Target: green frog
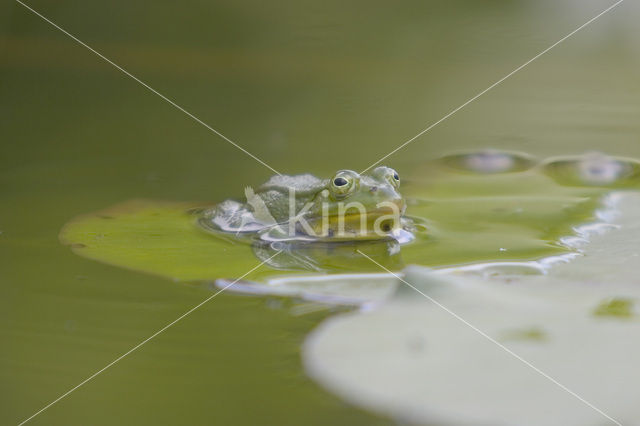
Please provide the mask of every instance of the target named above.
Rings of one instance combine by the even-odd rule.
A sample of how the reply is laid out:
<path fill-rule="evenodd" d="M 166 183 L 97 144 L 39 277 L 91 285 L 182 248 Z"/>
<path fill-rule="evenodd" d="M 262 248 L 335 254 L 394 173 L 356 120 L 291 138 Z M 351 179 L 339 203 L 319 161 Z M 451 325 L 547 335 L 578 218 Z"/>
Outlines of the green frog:
<path fill-rule="evenodd" d="M 399 192 L 400 178 L 396 171 L 388 167 L 380 166 L 363 175 L 351 170 L 340 170 L 330 179 L 322 179 L 310 174 L 274 176 L 254 191 L 250 186 L 245 189 L 246 202 L 227 200 L 203 212 L 198 222 L 207 230 L 246 236 L 257 236 L 264 240 L 313 239 L 348 240 L 388 238 L 402 232 L 405 201 Z"/>

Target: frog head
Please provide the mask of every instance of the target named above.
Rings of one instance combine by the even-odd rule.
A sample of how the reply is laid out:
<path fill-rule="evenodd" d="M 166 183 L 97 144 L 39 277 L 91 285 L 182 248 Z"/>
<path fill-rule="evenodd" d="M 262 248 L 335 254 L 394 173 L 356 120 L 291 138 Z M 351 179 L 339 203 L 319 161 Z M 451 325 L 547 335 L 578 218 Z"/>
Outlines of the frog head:
<path fill-rule="evenodd" d="M 370 174 L 361 175 L 354 171 L 350 170 L 341 170 L 337 172 L 328 184 L 329 201 L 335 207 L 340 203 L 359 203 L 363 205 L 367 212 L 372 212 L 378 210 L 381 203 L 390 202 L 396 204 L 401 211 L 404 207 L 404 202 L 402 197 L 399 192 L 400 180 L 398 173 L 394 170 L 385 166 L 376 167 Z"/>
<path fill-rule="evenodd" d="M 381 227 L 383 231 L 387 232 L 398 226 L 405 207 L 404 199 L 399 192 L 400 180 L 398 173 L 389 167 L 381 166 L 374 169 L 368 174 L 360 174 L 351 170 L 340 170 L 330 179 L 326 183 L 323 190 L 315 197 L 314 207 L 310 209 L 309 221 L 314 223 L 314 228 L 319 229 L 323 220 L 326 228 L 328 221 L 329 235 L 333 235 L 346 229 L 347 236 L 360 235 L 372 236 L 372 231 L 376 230 Z"/>

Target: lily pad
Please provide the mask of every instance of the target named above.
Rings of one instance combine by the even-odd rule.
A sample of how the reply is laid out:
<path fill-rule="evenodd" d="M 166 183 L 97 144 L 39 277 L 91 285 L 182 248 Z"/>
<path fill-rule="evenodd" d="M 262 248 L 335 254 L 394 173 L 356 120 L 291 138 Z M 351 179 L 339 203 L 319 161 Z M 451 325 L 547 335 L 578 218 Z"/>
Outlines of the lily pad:
<path fill-rule="evenodd" d="M 352 273 L 327 276 L 323 275 L 292 275 L 285 277 L 270 277 L 261 282 L 242 281 L 226 290 L 259 295 L 269 294 L 294 297 L 326 303 L 360 305 L 369 307 L 378 304 L 391 295 L 389 291 L 379 291 L 378 286 L 382 285 L 389 289 L 395 288 L 396 284 L 387 273 L 371 274 L 370 271 L 381 271 L 379 264 L 390 270 L 400 271 L 400 253 L 404 260 L 425 264 L 437 264 L 450 259 L 476 259 L 495 258 L 498 253 L 502 258 L 534 257 L 533 253 L 548 255 L 537 260 L 521 261 L 499 261 L 488 263 L 473 263 L 469 265 L 441 269 L 440 273 L 463 274 L 477 277 L 488 276 L 516 277 L 523 275 L 543 275 L 554 265 L 565 262 L 579 255 L 578 246 L 594 232 L 616 226 L 604 221 L 615 207 L 609 204 L 611 197 L 605 197 L 605 203 L 596 210 L 597 203 L 589 198 L 536 199 L 506 198 L 492 199 L 475 199 L 475 211 L 460 212 L 460 207 L 466 206 L 461 200 L 453 203 L 441 202 L 451 210 L 448 216 L 446 207 L 433 207 L 429 213 L 437 212 L 434 217 L 442 218 L 439 229 L 435 230 L 428 239 L 403 247 L 380 244 L 369 247 L 363 252 L 377 263 L 365 257 L 353 247 L 346 247 L 347 253 L 339 253 L 334 247 L 333 254 L 340 254 L 343 264 L 333 263 L 333 270 L 349 269 Z M 539 240 L 540 250 L 533 252 L 531 246 L 540 232 L 533 229 L 536 217 L 547 229 L 550 223 L 563 224 L 573 235 L 558 238 L 567 242 L 562 244 Z M 292 254 L 284 253 L 275 261 L 281 265 L 286 261 L 303 261 L 308 264 L 322 258 L 325 265 L 332 259 L 320 246 L 313 252 L 308 252 L 302 247 L 296 247 Z M 528 210 L 519 218 L 511 218 L 511 224 L 499 223 L 503 210 L 511 202 Z M 446 228 L 451 225 L 443 220 L 448 219 L 452 224 L 474 215 L 477 221 L 465 230 L 454 231 Z M 571 229 L 568 225 L 570 219 L 593 217 L 598 217 L 598 221 Z M 217 281 L 218 287 L 225 288 L 234 280 L 222 279 Z M 528 245 L 526 255 L 514 248 Z M 260 255 L 264 257 L 271 255 L 272 250 Z M 441 234 L 443 226 L 447 230 L 446 235 Z M 386 251 L 394 255 L 383 256 Z M 358 270 L 370 273 L 353 273 Z M 505 253 L 499 250 L 504 247 Z"/>
<path fill-rule="evenodd" d="M 640 408 L 637 403 L 637 385 L 640 381 L 640 319 L 633 307 L 640 298 L 640 287 L 637 280 L 637 260 L 640 255 L 640 193 L 616 194 L 620 216 L 614 222 L 618 227 L 590 237 L 590 242 L 582 247 L 582 255 L 565 264 L 558 264 L 538 275 L 499 274 L 479 275 L 473 271 L 452 269 L 437 273 L 421 267 L 411 267 L 406 272 L 406 281 L 442 305 L 444 309 L 405 284 L 400 284 L 396 298 L 374 310 L 335 316 L 324 323 L 309 336 L 304 348 L 304 362 L 310 375 L 328 389 L 357 405 L 409 422 L 423 424 L 596 425 L 613 423 L 613 419 L 623 424 L 636 424 L 640 418 Z M 624 315 L 605 315 L 601 313 L 621 312 L 619 303 L 610 304 L 612 300 L 624 300 Z M 571 389 L 574 396 L 556 383 Z"/>
<path fill-rule="evenodd" d="M 256 266 L 260 262 L 252 255 L 249 246 L 232 240 L 226 240 L 200 231 L 194 224 L 194 216 L 190 211 L 198 206 L 192 203 L 164 202 L 145 200 L 133 200 L 93 213 L 81 216 L 67 223 L 60 233 L 62 243 L 68 245 L 78 255 L 134 270 L 163 276 L 185 281 L 214 279 L 221 276 L 240 276 Z"/>
<path fill-rule="evenodd" d="M 574 249 L 566 244 L 560 244 L 560 238 L 571 234 L 576 225 L 593 220 L 603 190 L 599 188 L 577 188 L 561 186 L 542 174 L 530 170 L 522 173 L 473 175 L 442 172 L 427 183 L 409 182 L 406 188 L 408 212 L 418 227 L 415 240 L 401 246 L 385 241 L 366 242 L 361 244 L 350 242 L 255 242 L 250 235 L 243 238 L 205 232 L 197 225 L 193 209 L 204 207 L 193 203 L 165 202 L 141 200 L 127 202 L 71 220 L 61 231 L 61 241 L 80 255 L 107 263 L 172 279 L 189 281 L 239 277 L 262 261 L 267 263 L 248 277 L 253 278 L 283 274 L 276 270 L 342 273 L 348 272 L 367 273 L 376 272 L 379 268 L 357 252 L 363 251 L 390 269 L 398 271 L 409 263 L 435 267 L 492 260 L 530 260 L 569 253 Z"/>

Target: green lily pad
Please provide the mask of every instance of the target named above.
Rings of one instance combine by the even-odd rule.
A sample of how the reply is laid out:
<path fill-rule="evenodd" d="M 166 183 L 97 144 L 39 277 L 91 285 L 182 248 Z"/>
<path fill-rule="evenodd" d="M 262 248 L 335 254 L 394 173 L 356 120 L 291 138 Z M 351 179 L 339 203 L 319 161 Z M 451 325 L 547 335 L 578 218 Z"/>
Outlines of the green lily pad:
<path fill-rule="evenodd" d="M 469 175 L 442 171 L 427 182 L 412 181 L 405 187 L 408 206 L 407 212 L 424 229 L 416 233 L 416 240 L 399 248 L 379 241 L 359 245 L 310 242 L 289 244 L 277 249 L 271 244 L 249 244 L 249 241 L 207 233 L 197 226 L 193 209 L 204 207 L 193 203 L 168 202 L 141 200 L 127 202 L 71 220 L 61 231 L 60 239 L 79 255 L 107 263 L 176 280 L 208 280 L 220 278 L 237 278 L 281 250 L 275 259 L 252 274 L 248 278 L 272 276 L 282 270 L 315 271 L 336 273 L 357 272 L 378 272 L 378 267 L 357 253 L 362 250 L 393 270 L 399 271 L 408 263 L 435 267 L 492 260 L 533 260 L 551 255 L 568 253 L 571 249 L 558 243 L 560 237 L 570 235 L 576 225 L 593 220 L 602 189 L 562 187 L 542 174 L 530 171 L 519 173 Z"/>
<path fill-rule="evenodd" d="M 402 261 L 389 262 L 385 265 L 388 269 L 398 271 L 407 263 L 435 266 L 492 260 L 499 261 L 482 267 L 480 273 L 494 275 L 543 274 L 548 265 L 537 261 L 551 262 L 555 254 L 561 260 L 568 255 L 578 255 L 558 242 L 565 237 L 578 238 L 576 231 L 581 223 L 591 223 L 598 209 L 603 207 L 600 198 L 601 191 L 569 189 L 555 186 L 544 176 L 534 174 L 525 176 L 521 174 L 516 177 L 486 175 L 471 180 L 465 175 L 448 175 L 432 180 L 428 191 L 433 197 L 427 201 L 420 198 L 408 198 L 410 214 L 428 218 L 429 232 L 425 235 L 419 234 L 416 242 L 398 248 Z M 261 282 L 243 281 L 226 290 L 259 295 L 269 294 L 294 297 L 334 304 L 373 305 L 380 303 L 392 293 L 379 288 L 393 289 L 397 283 L 386 274 L 372 275 L 371 272 L 381 272 L 379 266 L 352 250 L 351 256 L 344 262 L 350 269 L 340 271 L 351 273 L 334 276 L 292 275 L 285 277 L 270 277 Z M 410 194 L 419 194 L 420 188 L 413 185 L 406 190 Z M 226 287 L 232 280 L 224 279 L 218 281 L 219 288 Z M 316 252 L 305 257 L 322 258 L 322 253 Z M 471 263 L 470 272 L 482 265 Z M 367 255 L 375 258 L 375 251 L 371 250 Z M 515 263 L 515 259 L 533 259 Z M 296 250 L 299 256 L 305 255 L 304 251 Z M 462 268 L 452 268 L 458 274 Z M 335 261 L 333 271 L 337 270 Z"/>
<path fill-rule="evenodd" d="M 133 200 L 91 214 L 80 216 L 66 224 L 59 235 L 62 243 L 70 246 L 74 253 L 92 259 L 138 271 L 164 276 L 183 281 L 214 279 L 223 276 L 238 277 L 259 264 L 248 246 L 231 239 L 227 240 L 201 231 L 194 225 L 194 216 L 190 211 L 198 206 L 192 203 L 164 202 L 145 200 Z"/>

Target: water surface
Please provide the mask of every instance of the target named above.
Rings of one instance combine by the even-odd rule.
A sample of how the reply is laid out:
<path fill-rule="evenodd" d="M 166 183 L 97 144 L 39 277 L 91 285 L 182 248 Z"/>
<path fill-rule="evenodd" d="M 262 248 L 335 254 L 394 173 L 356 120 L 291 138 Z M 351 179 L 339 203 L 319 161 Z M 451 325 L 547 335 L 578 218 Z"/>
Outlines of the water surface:
<path fill-rule="evenodd" d="M 608 2 L 574 1 L 415 2 L 388 4 L 218 2 L 146 3 L 136 2 L 28 3 L 282 172 L 328 175 L 341 168 L 364 168 L 607 7 Z M 1 78 L 0 217 L 1 310 L 0 423 L 18 423 L 211 294 L 209 289 L 114 267 L 78 257 L 58 241 L 59 230 L 70 218 L 134 198 L 210 203 L 241 194 L 244 187 L 266 181 L 271 172 L 214 135 L 14 2 L 3 6 Z M 224 294 L 33 420 L 33 424 L 255 423 L 266 419 L 275 424 L 325 423 L 372 424 L 389 422 L 351 407 L 314 385 L 301 371 L 298 353 L 301 340 L 328 312 L 297 316 L 288 311 L 292 302 Z M 617 155 L 640 157 L 640 113 L 638 5 L 628 1 L 386 161 L 398 171 L 416 171 L 450 151 L 491 147 L 526 152 L 539 158 L 598 150 Z M 474 242 L 461 241 L 450 250 L 474 249 Z M 447 263 L 446 252 L 433 252 L 431 260 Z M 425 166 L 422 184 L 429 181 L 429 169 Z M 446 233 L 464 231 L 462 223 Z M 425 185 L 425 199 L 434 196 Z M 492 186 L 476 188 L 490 194 Z M 404 261 L 413 261 L 407 249 Z"/>

